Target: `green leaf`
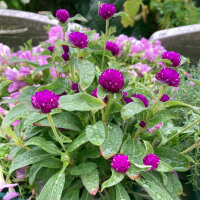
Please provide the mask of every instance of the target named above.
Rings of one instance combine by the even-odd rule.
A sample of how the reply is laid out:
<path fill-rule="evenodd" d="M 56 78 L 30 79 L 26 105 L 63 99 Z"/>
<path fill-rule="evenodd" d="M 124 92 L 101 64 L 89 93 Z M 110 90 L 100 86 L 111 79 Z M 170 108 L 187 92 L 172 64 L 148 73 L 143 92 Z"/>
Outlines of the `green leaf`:
<path fill-rule="evenodd" d="M 65 78 L 58 77 L 55 81 L 46 85 L 44 85 L 38 88 L 37 91 L 42 91 L 46 89 L 52 91 L 53 91 L 57 94 L 61 94 L 61 93 L 65 92 L 68 86 L 68 80 Z"/>
<path fill-rule="evenodd" d="M 165 121 L 173 119 L 180 119 L 180 116 L 177 114 L 171 111 L 167 110 L 161 110 L 157 112 L 147 121 L 147 125 L 150 127 L 153 127 L 158 124 Z"/>
<path fill-rule="evenodd" d="M 88 163 L 83 163 L 81 164 L 68 169 L 67 170 L 68 174 L 76 176 L 84 175 L 89 173 L 96 169 L 97 167 L 97 165 L 96 164 L 91 162 L 86 162 Z"/>
<path fill-rule="evenodd" d="M 93 196 L 89 193 L 88 194 L 87 190 L 84 190 L 83 192 L 80 200 L 93 200 Z"/>
<path fill-rule="evenodd" d="M 2 124 L 2 128 L 4 129 L 14 122 L 15 121 L 19 119 L 29 112 L 33 110 L 30 109 L 32 109 L 28 104 L 22 103 L 24 104 L 18 104 L 9 111 L 4 118 Z"/>
<path fill-rule="evenodd" d="M 52 117 L 54 124 L 56 128 L 62 128 L 71 130 L 76 131 L 81 131 L 81 130 L 83 126 L 82 122 L 80 120 L 77 116 L 72 113 L 65 111 L 60 112 L 62 113 L 57 113 L 52 115 Z M 45 126 L 50 127 L 50 125 L 47 118 L 44 118 L 34 123 L 34 125 L 41 126 Z"/>
<path fill-rule="evenodd" d="M 73 190 L 71 190 L 67 192 L 66 193 L 62 198 L 62 200 L 79 200 L 79 190 L 77 189 Z"/>
<path fill-rule="evenodd" d="M 6 81 L 2 81 L 0 84 L 0 96 L 3 96 L 3 92 L 4 88 L 5 88 L 11 83 L 13 82 L 9 80 L 4 80 Z"/>
<path fill-rule="evenodd" d="M 177 101 L 167 101 L 165 104 L 165 105 L 168 109 L 179 108 L 188 108 L 199 114 L 200 114 L 200 111 L 198 110 L 199 108 L 192 106 L 188 104 Z"/>
<path fill-rule="evenodd" d="M 146 152 L 144 147 L 143 144 L 139 143 L 137 143 L 134 139 L 130 138 L 129 138 L 125 140 L 121 148 L 121 153 L 127 155 L 130 161 L 132 161 L 134 163 L 143 165 L 143 159 L 145 155 Z"/>
<path fill-rule="evenodd" d="M 83 61 L 80 62 L 80 85 L 82 90 L 84 90 L 88 88 L 90 86 L 94 79 L 95 75 L 95 68 L 93 64 L 91 62 L 83 60 Z"/>
<path fill-rule="evenodd" d="M 154 149 L 156 155 L 158 156 L 160 160 L 164 162 L 171 167 L 175 171 L 187 171 L 190 167 L 188 160 L 182 155 L 177 151 L 173 149 L 169 148 L 162 147 L 164 148 L 158 148 Z"/>
<path fill-rule="evenodd" d="M 110 114 L 117 113 L 117 112 L 121 112 L 121 109 L 124 107 L 119 103 L 113 103 L 110 108 Z"/>
<path fill-rule="evenodd" d="M 35 67 L 39 67 L 41 65 L 34 63 L 36 62 L 33 62 L 29 60 L 24 59 L 16 57 L 12 57 L 7 61 L 11 63 L 15 63 L 22 62 L 28 64 Z"/>
<path fill-rule="evenodd" d="M 85 132 L 80 135 L 68 146 L 67 151 L 67 152 L 71 152 L 78 148 L 80 146 L 88 141 L 87 136 L 86 138 L 86 133 Z"/>
<path fill-rule="evenodd" d="M 59 149 L 53 142 L 45 140 L 44 138 L 40 137 L 34 137 L 32 138 L 26 142 L 25 143 L 24 145 L 26 146 L 33 145 L 39 146 L 41 148 L 45 151 L 52 154 L 58 155 L 62 153 Z"/>
<path fill-rule="evenodd" d="M 181 61 L 179 66 L 185 64 L 186 63 L 190 63 L 190 59 L 185 57 L 181 55 Z"/>
<path fill-rule="evenodd" d="M 81 179 L 83 184 L 89 193 L 93 195 L 94 196 L 95 196 L 99 188 L 99 174 L 97 169 L 94 170 L 87 174 L 81 175 Z"/>
<path fill-rule="evenodd" d="M 29 104 L 31 104 L 31 98 L 32 96 L 35 92 L 37 88 L 33 86 L 27 86 L 21 89 L 22 91 L 19 96 L 18 99 L 19 102 L 21 103 L 21 102 Z"/>
<path fill-rule="evenodd" d="M 145 141 L 143 141 L 146 149 L 145 155 L 149 154 L 153 154 L 154 152 L 152 145 L 147 141 L 143 140 Z"/>
<path fill-rule="evenodd" d="M 145 189 L 152 198 L 152 199 L 157 200 L 165 199 L 168 200 L 173 200 L 173 199 L 170 194 L 163 185 L 161 180 L 162 180 L 161 178 L 159 179 L 150 172 L 141 172 L 141 176 L 142 175 L 140 179 L 136 179 L 136 182 Z"/>
<path fill-rule="evenodd" d="M 56 65 L 54 63 L 50 63 L 50 64 L 41 65 L 35 69 L 35 70 L 31 76 L 33 78 L 40 72 L 46 69 L 48 69 Z"/>
<path fill-rule="evenodd" d="M 78 94 L 62 96 L 59 101 L 59 107 L 62 109 L 69 111 L 95 111 L 104 108 L 105 104 L 104 102 L 90 95 L 81 93 L 78 93 Z"/>
<path fill-rule="evenodd" d="M 51 11 L 42 11 L 38 13 L 45 15 L 50 19 L 48 20 L 51 20 L 55 19 L 55 18 L 52 13 Z"/>
<path fill-rule="evenodd" d="M 106 97 L 107 91 L 100 85 L 98 85 L 97 90 L 97 97 L 102 100 Z"/>
<path fill-rule="evenodd" d="M 112 171 L 112 176 L 106 181 L 102 184 L 101 188 L 101 192 L 106 188 L 110 187 L 117 184 L 123 180 L 124 176 L 124 175 L 123 173 L 119 173 L 117 172 L 113 169 L 111 169 Z"/>
<path fill-rule="evenodd" d="M 147 170 L 151 169 L 151 166 L 143 166 L 143 168 L 141 168 L 133 164 L 132 164 L 130 168 L 128 169 L 126 173 L 129 178 L 133 180 L 138 179 L 136 178 L 140 178 L 139 177 L 140 172 L 145 171 L 149 171 Z"/>
<path fill-rule="evenodd" d="M 123 119 L 125 120 L 130 118 L 146 109 L 142 101 L 138 100 L 140 99 L 133 98 L 134 100 L 133 102 L 129 103 L 122 108 L 121 113 Z"/>
<path fill-rule="evenodd" d="M 33 165 L 30 167 L 29 175 L 28 173 L 29 180 L 29 184 L 32 185 L 34 181 L 37 174 L 42 167 L 41 166 Z"/>
<path fill-rule="evenodd" d="M 108 124 L 108 125 L 105 129 L 105 139 L 103 143 L 100 147 L 100 149 L 102 156 L 106 159 L 108 159 L 115 155 L 119 150 L 122 143 L 123 134 L 122 131 L 117 125 L 113 124 Z"/>
<path fill-rule="evenodd" d="M 86 135 L 89 141 L 93 144 L 99 146 L 104 142 L 105 138 L 105 129 L 104 125 L 102 121 L 99 121 L 97 122 L 93 125 L 88 125 L 86 128 Z"/>
<path fill-rule="evenodd" d="M 61 197 L 65 182 L 65 174 L 63 168 L 61 171 L 53 175 L 48 181 L 43 188 L 38 198 L 38 200 L 60 200 L 61 198 Z"/>
<path fill-rule="evenodd" d="M 43 160 L 36 163 L 34 164 L 42 167 L 43 167 L 55 169 L 61 169 L 63 165 L 63 163 L 59 160 L 53 157 L 49 157 L 48 159 Z"/>
<path fill-rule="evenodd" d="M 161 160 L 159 162 L 158 168 L 157 166 L 156 171 L 166 172 L 173 171 L 172 167 L 168 165 L 164 162 Z"/>
<path fill-rule="evenodd" d="M 134 24 L 134 22 L 129 16 L 126 12 L 117 12 L 119 13 L 115 13 L 113 17 L 116 17 L 121 16 L 122 17 L 122 21 L 125 20 L 130 23 L 130 25 Z"/>
<path fill-rule="evenodd" d="M 11 164 L 9 171 L 9 175 L 10 174 L 17 169 L 24 167 L 37 162 L 48 158 L 51 155 L 49 154 L 44 151 L 40 150 L 31 150 L 33 151 L 28 151 L 19 155 L 16 157 L 14 159 Z"/>
<path fill-rule="evenodd" d="M 123 186 L 119 183 L 115 186 L 116 192 L 116 200 L 130 200 L 130 198 L 127 192 Z"/>
<path fill-rule="evenodd" d="M 140 6 L 140 5 L 142 2 L 142 0 L 128 0 L 130 1 L 125 1 L 123 5 L 124 9 L 124 10 L 131 19 L 134 20 L 134 18 L 137 14 L 139 10 Z M 134 23 L 133 21 L 131 22 L 126 16 L 122 16 L 121 21 L 122 24 L 124 28 L 127 28 L 129 26 L 133 27 Z"/>
<path fill-rule="evenodd" d="M 73 17 L 68 19 L 68 22 L 72 22 L 76 21 L 87 22 L 87 19 L 86 19 L 82 16 L 79 14 L 77 14 Z"/>

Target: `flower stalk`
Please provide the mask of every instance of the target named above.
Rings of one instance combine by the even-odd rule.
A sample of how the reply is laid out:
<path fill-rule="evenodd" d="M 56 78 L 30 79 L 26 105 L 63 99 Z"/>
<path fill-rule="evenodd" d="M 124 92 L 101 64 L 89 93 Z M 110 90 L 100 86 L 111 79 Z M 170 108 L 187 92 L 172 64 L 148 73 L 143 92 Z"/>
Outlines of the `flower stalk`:
<path fill-rule="evenodd" d="M 59 136 L 56 130 L 55 126 L 53 122 L 53 120 L 50 113 L 45 114 L 47 115 L 47 118 L 51 126 L 53 132 L 57 140 L 60 144 L 65 152 L 66 152 L 66 149 Z"/>
<path fill-rule="evenodd" d="M 106 45 L 108 33 L 109 27 L 109 19 L 107 19 L 106 22 L 105 36 L 104 42 L 103 55 L 102 59 L 101 70 L 103 70 L 104 59 L 105 55 Z"/>

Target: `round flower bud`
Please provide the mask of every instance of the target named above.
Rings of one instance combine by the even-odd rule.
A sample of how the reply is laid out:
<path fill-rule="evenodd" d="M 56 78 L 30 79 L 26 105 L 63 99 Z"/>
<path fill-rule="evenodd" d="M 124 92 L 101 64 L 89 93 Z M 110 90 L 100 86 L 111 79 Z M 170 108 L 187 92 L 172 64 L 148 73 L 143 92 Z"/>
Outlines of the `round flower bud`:
<path fill-rule="evenodd" d="M 78 84 L 79 83 L 73 83 L 71 89 L 72 87 L 72 91 L 73 90 L 77 93 L 79 93 Z"/>
<path fill-rule="evenodd" d="M 113 4 L 107 3 L 105 3 L 101 5 L 99 9 L 99 14 L 102 19 L 106 20 L 110 18 L 115 14 L 116 10 L 115 6 Z"/>
<path fill-rule="evenodd" d="M 62 54 L 62 58 L 66 61 L 70 60 L 69 59 L 69 56 L 67 52 L 65 52 Z"/>
<path fill-rule="evenodd" d="M 159 159 L 157 155 L 153 154 L 150 154 L 146 155 L 143 159 L 143 164 L 146 165 L 151 165 L 152 166 L 150 170 L 148 171 L 151 171 L 157 168 L 159 164 Z"/>
<path fill-rule="evenodd" d="M 54 109 L 58 107 L 58 103 L 59 97 L 58 95 L 54 95 L 56 94 L 52 91 L 46 90 L 37 92 L 33 95 L 32 94 L 32 98 L 31 102 L 34 108 L 39 109 L 43 112 L 41 113 L 50 113 L 52 108 L 53 109 Z"/>
<path fill-rule="evenodd" d="M 109 50 L 112 54 L 114 56 L 118 55 L 119 51 L 119 48 L 115 43 L 108 41 L 106 43 L 106 50 Z"/>
<path fill-rule="evenodd" d="M 169 68 L 164 68 L 160 70 L 161 71 L 157 73 L 156 76 L 157 81 L 159 81 L 161 83 L 168 84 L 169 86 L 178 87 L 180 82 L 180 78 L 179 75 L 176 70 Z"/>
<path fill-rule="evenodd" d="M 65 9 L 59 9 L 58 11 L 57 9 L 56 16 L 60 22 L 65 23 L 69 18 L 69 12 Z"/>
<path fill-rule="evenodd" d="M 175 67 L 176 67 L 180 65 L 181 59 L 179 54 L 173 51 L 170 51 L 162 53 L 162 59 L 167 59 L 171 61 L 172 63 L 172 65 L 170 66 Z"/>
<path fill-rule="evenodd" d="M 69 51 L 69 46 L 65 45 L 62 45 L 62 47 L 64 51 L 64 52 L 68 53 Z"/>
<path fill-rule="evenodd" d="M 105 89 L 109 91 L 114 93 L 118 93 L 123 86 L 124 86 L 124 82 L 123 75 L 122 73 L 114 69 L 108 69 L 104 71 L 103 71 L 101 75 L 100 76 L 98 81 L 101 86 Z"/>
<path fill-rule="evenodd" d="M 145 128 L 146 124 L 146 122 L 144 121 L 140 121 L 139 126 L 143 128 Z"/>
<path fill-rule="evenodd" d="M 123 154 L 119 154 L 121 155 L 117 155 L 113 157 L 111 165 L 114 170 L 121 173 L 126 173 L 129 168 L 130 168 L 131 164 L 128 159 L 128 156 L 127 156 Z"/>
<path fill-rule="evenodd" d="M 79 32 L 73 32 L 69 34 L 68 38 L 70 42 L 71 43 L 75 46 L 81 49 L 85 48 L 86 47 L 87 47 L 88 42 L 87 37 L 88 36 L 83 33 Z"/>
<path fill-rule="evenodd" d="M 141 94 L 134 94 L 131 96 L 137 98 L 142 101 L 146 108 L 147 107 L 148 107 L 149 102 L 147 98 Z"/>
<path fill-rule="evenodd" d="M 160 100 L 161 102 L 165 102 L 169 100 L 170 100 L 170 98 L 167 94 L 163 94 L 163 95 Z"/>
<path fill-rule="evenodd" d="M 51 53 L 53 52 L 54 48 L 54 46 L 49 46 L 48 49 Z"/>

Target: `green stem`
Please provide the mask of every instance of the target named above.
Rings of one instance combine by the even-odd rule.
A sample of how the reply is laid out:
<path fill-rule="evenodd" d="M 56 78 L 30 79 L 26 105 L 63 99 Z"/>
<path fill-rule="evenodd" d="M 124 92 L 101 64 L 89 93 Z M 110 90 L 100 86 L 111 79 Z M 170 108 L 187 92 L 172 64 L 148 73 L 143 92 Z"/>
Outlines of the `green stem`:
<path fill-rule="evenodd" d="M 198 119 L 191 124 L 187 127 L 185 128 L 181 131 L 177 133 L 169 138 L 168 139 L 166 143 L 167 143 L 173 139 L 177 136 L 183 133 L 190 128 L 200 121 L 200 118 Z M 161 144 L 157 147 L 160 147 L 164 144 Z"/>
<path fill-rule="evenodd" d="M 53 120 L 50 113 L 48 113 L 47 116 L 47 118 L 51 126 L 53 132 L 57 140 L 60 144 L 66 153 L 66 149 L 59 136 L 56 130 L 55 126 L 53 122 Z"/>
<path fill-rule="evenodd" d="M 126 124 L 124 128 L 123 135 L 123 137 L 125 137 L 128 127 L 130 120 L 129 118 L 126 122 Z"/>
<path fill-rule="evenodd" d="M 108 100 L 108 101 L 107 105 L 105 109 L 105 112 L 103 116 L 103 122 L 107 122 L 108 121 L 110 108 L 113 102 L 111 98 L 110 97 L 112 96 L 108 95 L 107 94 Z"/>
<path fill-rule="evenodd" d="M 91 111 L 93 120 L 93 124 L 97 123 L 96 122 L 95 113 L 94 115 L 93 111 Z"/>
<path fill-rule="evenodd" d="M 134 138 L 136 140 L 143 129 L 144 128 L 139 127 L 137 130 L 135 135 Z"/>
<path fill-rule="evenodd" d="M 103 200 L 105 200 L 105 199 L 101 192 L 98 191 L 99 194 Z"/>
<path fill-rule="evenodd" d="M 70 62 L 71 62 L 70 65 L 70 70 L 71 78 L 71 82 L 74 83 L 75 79 L 74 75 L 74 71 L 72 63 L 72 59 Z"/>
<path fill-rule="evenodd" d="M 104 59 L 105 55 L 106 45 L 107 38 L 109 26 L 109 18 L 108 20 L 107 18 L 106 23 L 105 35 L 104 44 L 103 55 L 102 59 L 101 70 L 103 70 Z"/>
<path fill-rule="evenodd" d="M 153 112 L 155 112 L 156 111 L 158 100 L 159 102 L 164 93 L 167 86 L 168 85 L 163 84 L 165 85 L 162 85 L 159 91 L 158 96 L 158 97 L 152 108 Z"/>
<path fill-rule="evenodd" d="M 184 154 L 191 151 L 200 145 L 200 140 L 199 140 L 194 144 L 190 146 L 190 147 L 185 150 L 180 153 L 183 154 Z"/>

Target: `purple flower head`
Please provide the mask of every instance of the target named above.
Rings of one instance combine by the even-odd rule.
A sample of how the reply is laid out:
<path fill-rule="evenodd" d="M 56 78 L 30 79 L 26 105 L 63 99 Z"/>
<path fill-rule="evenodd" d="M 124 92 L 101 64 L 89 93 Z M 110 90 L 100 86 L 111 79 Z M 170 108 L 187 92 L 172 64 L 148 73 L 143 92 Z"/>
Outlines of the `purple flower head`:
<path fill-rule="evenodd" d="M 128 156 L 127 156 L 123 154 L 119 154 L 121 155 L 117 155 L 113 157 L 111 165 L 114 170 L 121 173 L 126 173 L 126 171 L 130 168 L 131 164 L 128 159 Z"/>
<path fill-rule="evenodd" d="M 129 97 L 125 97 L 124 100 L 126 104 L 133 102 L 134 100 Z"/>
<path fill-rule="evenodd" d="M 156 76 L 157 81 L 161 82 L 162 83 L 170 85 L 168 86 L 178 87 L 180 82 L 180 78 L 179 75 L 176 70 L 169 68 L 164 68 L 160 70 L 161 71 L 157 73 Z"/>
<path fill-rule="evenodd" d="M 26 170 L 27 166 L 25 167 L 23 167 L 17 170 L 16 171 L 17 179 L 20 180 L 25 178 L 26 176 Z"/>
<path fill-rule="evenodd" d="M 57 9 L 56 16 L 60 22 L 65 23 L 69 18 L 69 12 L 65 9 L 59 9 L 58 11 Z"/>
<path fill-rule="evenodd" d="M 149 102 L 147 98 L 141 94 L 134 94 L 131 96 L 137 98 L 142 101 L 146 108 L 147 106 L 148 108 L 148 104 Z"/>
<path fill-rule="evenodd" d="M 73 90 L 77 93 L 79 93 L 78 84 L 79 83 L 73 83 L 71 89 L 72 87 L 72 91 Z"/>
<path fill-rule="evenodd" d="M 179 54 L 173 51 L 170 51 L 162 53 L 162 59 L 167 59 L 171 61 L 172 63 L 172 65 L 170 66 L 175 67 L 176 67 L 180 65 L 181 59 Z"/>
<path fill-rule="evenodd" d="M 140 121 L 139 126 L 143 128 L 145 128 L 146 124 L 146 122 L 144 121 Z"/>
<path fill-rule="evenodd" d="M 59 97 L 58 95 L 54 95 L 56 94 L 52 91 L 46 90 L 42 91 L 40 91 L 35 93 L 32 97 L 31 104 L 32 102 L 33 107 L 37 109 L 41 109 L 42 113 L 50 113 L 52 108 L 53 109 L 54 109 L 58 107 L 58 103 Z"/>
<path fill-rule="evenodd" d="M 98 81 L 101 86 L 105 89 L 109 91 L 114 93 L 118 93 L 123 86 L 124 86 L 124 82 L 123 75 L 122 73 L 114 69 L 108 69 L 104 71 L 103 71 L 101 75 L 100 76 Z"/>
<path fill-rule="evenodd" d="M 167 94 L 163 94 L 163 95 L 160 100 L 161 102 L 165 102 L 169 100 L 170 100 L 170 98 Z"/>
<path fill-rule="evenodd" d="M 98 98 L 97 93 L 97 88 L 93 90 L 91 95 L 96 98 Z M 108 101 L 107 94 L 104 99 L 104 102 L 107 103 Z"/>
<path fill-rule="evenodd" d="M 108 3 L 104 3 L 104 4 L 100 6 L 99 10 L 99 14 L 102 19 L 106 20 L 110 18 L 115 14 L 116 10 L 115 6 L 112 4 Z"/>
<path fill-rule="evenodd" d="M 62 55 L 63 60 L 68 61 L 69 60 L 69 56 L 67 52 L 64 52 Z"/>
<path fill-rule="evenodd" d="M 64 51 L 64 52 L 68 53 L 69 51 L 69 46 L 65 45 L 62 45 L 62 47 Z"/>
<path fill-rule="evenodd" d="M 87 47 L 88 42 L 87 37 L 88 36 L 83 33 L 79 32 L 73 32 L 69 34 L 68 38 L 71 43 L 75 46 L 81 49 L 85 48 L 86 47 Z"/>
<path fill-rule="evenodd" d="M 51 53 L 53 52 L 54 48 L 54 46 L 49 46 L 48 49 Z"/>
<path fill-rule="evenodd" d="M 114 56 L 118 55 L 119 51 L 119 48 L 115 43 L 108 41 L 106 43 L 106 50 L 109 50 L 112 54 Z"/>
<path fill-rule="evenodd" d="M 151 171 L 157 168 L 159 164 L 159 159 L 157 155 L 153 154 L 150 154 L 146 155 L 143 159 L 143 164 L 146 165 L 151 165 L 152 166 L 150 170 L 148 171 Z"/>

